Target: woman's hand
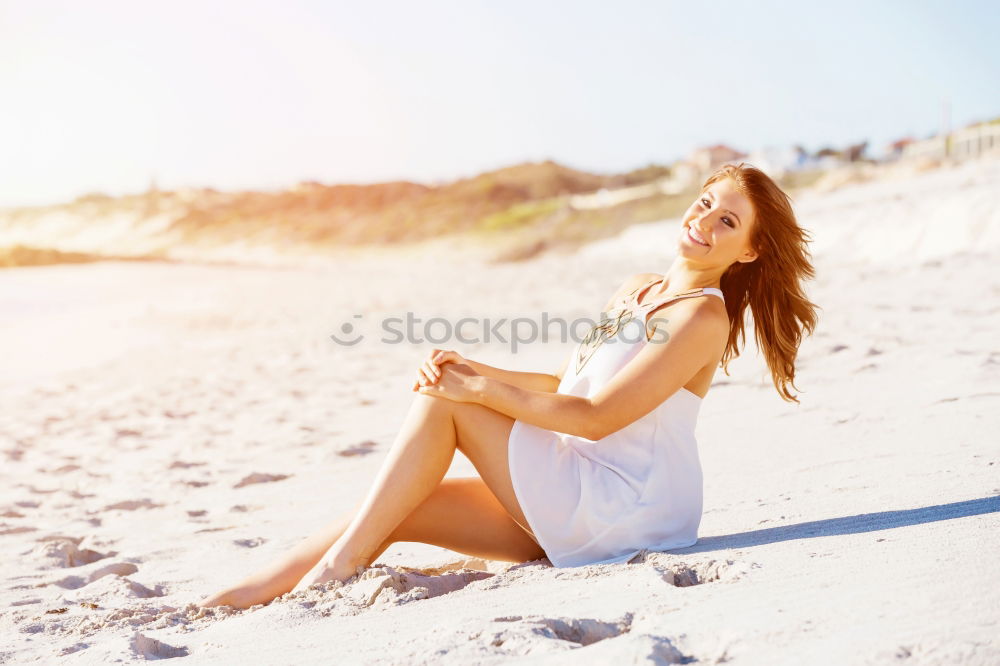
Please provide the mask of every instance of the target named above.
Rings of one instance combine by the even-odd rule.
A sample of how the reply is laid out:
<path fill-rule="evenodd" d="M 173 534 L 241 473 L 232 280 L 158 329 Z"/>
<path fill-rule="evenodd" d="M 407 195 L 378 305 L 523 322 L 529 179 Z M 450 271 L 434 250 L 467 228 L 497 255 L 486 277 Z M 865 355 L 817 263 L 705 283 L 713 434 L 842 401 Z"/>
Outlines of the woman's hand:
<path fill-rule="evenodd" d="M 461 363 L 451 363 L 440 368 L 441 374 L 438 380 L 433 384 L 421 386 L 417 389 L 419 393 L 446 398 L 458 402 L 478 402 L 482 395 L 485 387 L 485 377 L 477 373 L 468 365 Z"/>
<path fill-rule="evenodd" d="M 422 386 L 435 384 L 440 378 L 442 371 L 440 367 L 447 363 L 464 363 L 465 359 L 461 355 L 454 351 L 447 350 L 433 349 L 429 356 L 418 370 L 417 378 L 411 390 L 416 391 Z"/>

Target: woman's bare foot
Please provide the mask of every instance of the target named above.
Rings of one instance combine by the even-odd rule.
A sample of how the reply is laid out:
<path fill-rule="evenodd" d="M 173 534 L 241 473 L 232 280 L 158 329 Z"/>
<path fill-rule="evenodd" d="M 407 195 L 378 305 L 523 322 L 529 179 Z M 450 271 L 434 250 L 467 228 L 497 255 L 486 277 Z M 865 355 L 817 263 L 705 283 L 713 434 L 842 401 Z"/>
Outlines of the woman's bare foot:
<path fill-rule="evenodd" d="M 209 596 L 197 603 L 198 607 L 204 608 L 229 605 L 234 608 L 244 610 L 258 604 L 268 604 L 272 599 L 264 598 L 268 596 L 257 586 L 249 586 L 245 585 L 230 588 Z"/>
<path fill-rule="evenodd" d="M 297 592 L 305 590 L 315 584 L 319 584 L 334 580 L 343 582 L 364 571 L 364 562 L 359 560 L 341 557 L 328 557 L 324 556 L 310 571 L 306 573 L 292 591 Z"/>

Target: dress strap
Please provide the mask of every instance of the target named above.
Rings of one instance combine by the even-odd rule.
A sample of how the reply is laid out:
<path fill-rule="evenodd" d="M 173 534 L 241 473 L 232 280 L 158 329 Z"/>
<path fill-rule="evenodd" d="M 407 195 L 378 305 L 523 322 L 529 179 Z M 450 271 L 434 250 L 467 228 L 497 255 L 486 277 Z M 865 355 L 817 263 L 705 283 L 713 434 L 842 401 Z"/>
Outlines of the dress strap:
<path fill-rule="evenodd" d="M 717 296 L 725 303 L 724 293 L 720 289 L 711 287 L 706 287 L 708 288 L 703 288 L 704 293 L 711 294 Z"/>
<path fill-rule="evenodd" d="M 651 310 L 678 299 L 689 298 L 701 296 L 707 293 L 712 293 L 720 291 L 714 288 L 695 288 L 690 290 L 652 299 L 653 300 L 640 304 L 636 302 L 637 307 L 644 310 Z"/>
<path fill-rule="evenodd" d="M 673 294 L 662 296 L 640 304 L 638 300 L 650 287 L 658 283 L 662 282 L 662 279 L 657 279 L 640 286 L 628 294 L 623 301 L 626 306 L 644 310 L 653 309 L 667 303 L 677 299 L 695 297 L 705 294 L 711 294 L 716 296 L 725 302 L 724 294 L 720 289 L 712 287 L 696 288 Z"/>

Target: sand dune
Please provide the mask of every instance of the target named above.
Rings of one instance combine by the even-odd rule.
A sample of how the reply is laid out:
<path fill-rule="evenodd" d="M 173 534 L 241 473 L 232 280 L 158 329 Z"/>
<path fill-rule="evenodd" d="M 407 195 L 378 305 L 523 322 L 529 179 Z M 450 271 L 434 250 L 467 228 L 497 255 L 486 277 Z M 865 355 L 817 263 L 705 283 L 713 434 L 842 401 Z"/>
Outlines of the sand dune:
<path fill-rule="evenodd" d="M 1000 664 L 1000 563 L 1000 361 L 1000 162 L 983 161 L 804 196 L 797 210 L 814 237 L 818 276 L 809 297 L 822 306 L 820 326 L 801 348 L 799 406 L 779 400 L 751 343 L 705 399 L 697 432 L 705 481 L 705 512 L 697 545 L 665 553 L 646 552 L 626 563 L 557 570 L 546 560 L 516 564 L 481 560 L 423 544 L 396 543 L 354 582 L 291 593 L 264 607 L 199 609 L 193 602 L 265 564 L 362 498 L 407 411 L 415 369 L 432 345 L 380 344 L 376 321 L 408 310 L 423 316 L 593 316 L 624 275 L 667 268 L 678 221 L 646 224 L 570 255 L 543 256 L 514 265 L 488 265 L 446 254 L 367 255 L 337 264 L 275 269 L 119 261 L 0 270 L 0 346 L 4 351 L 0 388 L 0 526 L 6 559 L 0 592 L 0 663 L 132 663 L 160 657 L 200 663 L 516 663 Z M 511 347 L 497 342 L 450 346 L 477 360 L 518 369 L 555 371 L 573 341 Z M 353 321 L 367 337 L 354 347 L 336 346 L 328 336 Z M 476 470 L 458 455 L 448 475 L 471 476 Z"/>

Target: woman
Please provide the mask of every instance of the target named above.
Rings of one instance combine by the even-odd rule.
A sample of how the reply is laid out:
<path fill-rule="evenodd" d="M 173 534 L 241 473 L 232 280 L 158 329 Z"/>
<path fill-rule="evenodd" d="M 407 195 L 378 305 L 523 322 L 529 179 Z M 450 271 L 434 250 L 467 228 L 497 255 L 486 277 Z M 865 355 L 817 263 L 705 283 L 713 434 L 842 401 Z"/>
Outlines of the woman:
<path fill-rule="evenodd" d="M 557 375 L 503 370 L 463 358 L 454 351 L 434 350 L 419 370 L 413 389 L 419 393 L 367 497 L 354 511 L 313 534 L 269 567 L 202 601 L 201 606 L 229 605 L 243 609 L 319 582 L 348 579 L 375 561 L 388 546 L 397 541 L 425 542 L 486 559 L 521 562 L 547 557 L 556 566 L 623 561 L 642 549 L 661 550 L 694 544 L 702 509 L 702 479 L 693 432 L 698 410 L 720 363 L 724 369 L 743 344 L 745 309 L 752 310 L 756 335 L 780 397 L 793 402 L 795 359 L 803 334 L 816 328 L 816 306 L 805 299 L 800 282 L 814 275 L 806 246 L 808 233 L 798 226 L 788 196 L 759 169 L 742 164 L 723 166 L 708 178 L 699 195 L 684 215 L 675 258 L 665 275 L 637 274 L 625 281 L 603 308 L 609 314 L 574 351 Z M 475 466 L 481 477 L 443 479 L 458 448 Z M 639 327 L 638 335 L 622 335 L 630 323 Z"/>

